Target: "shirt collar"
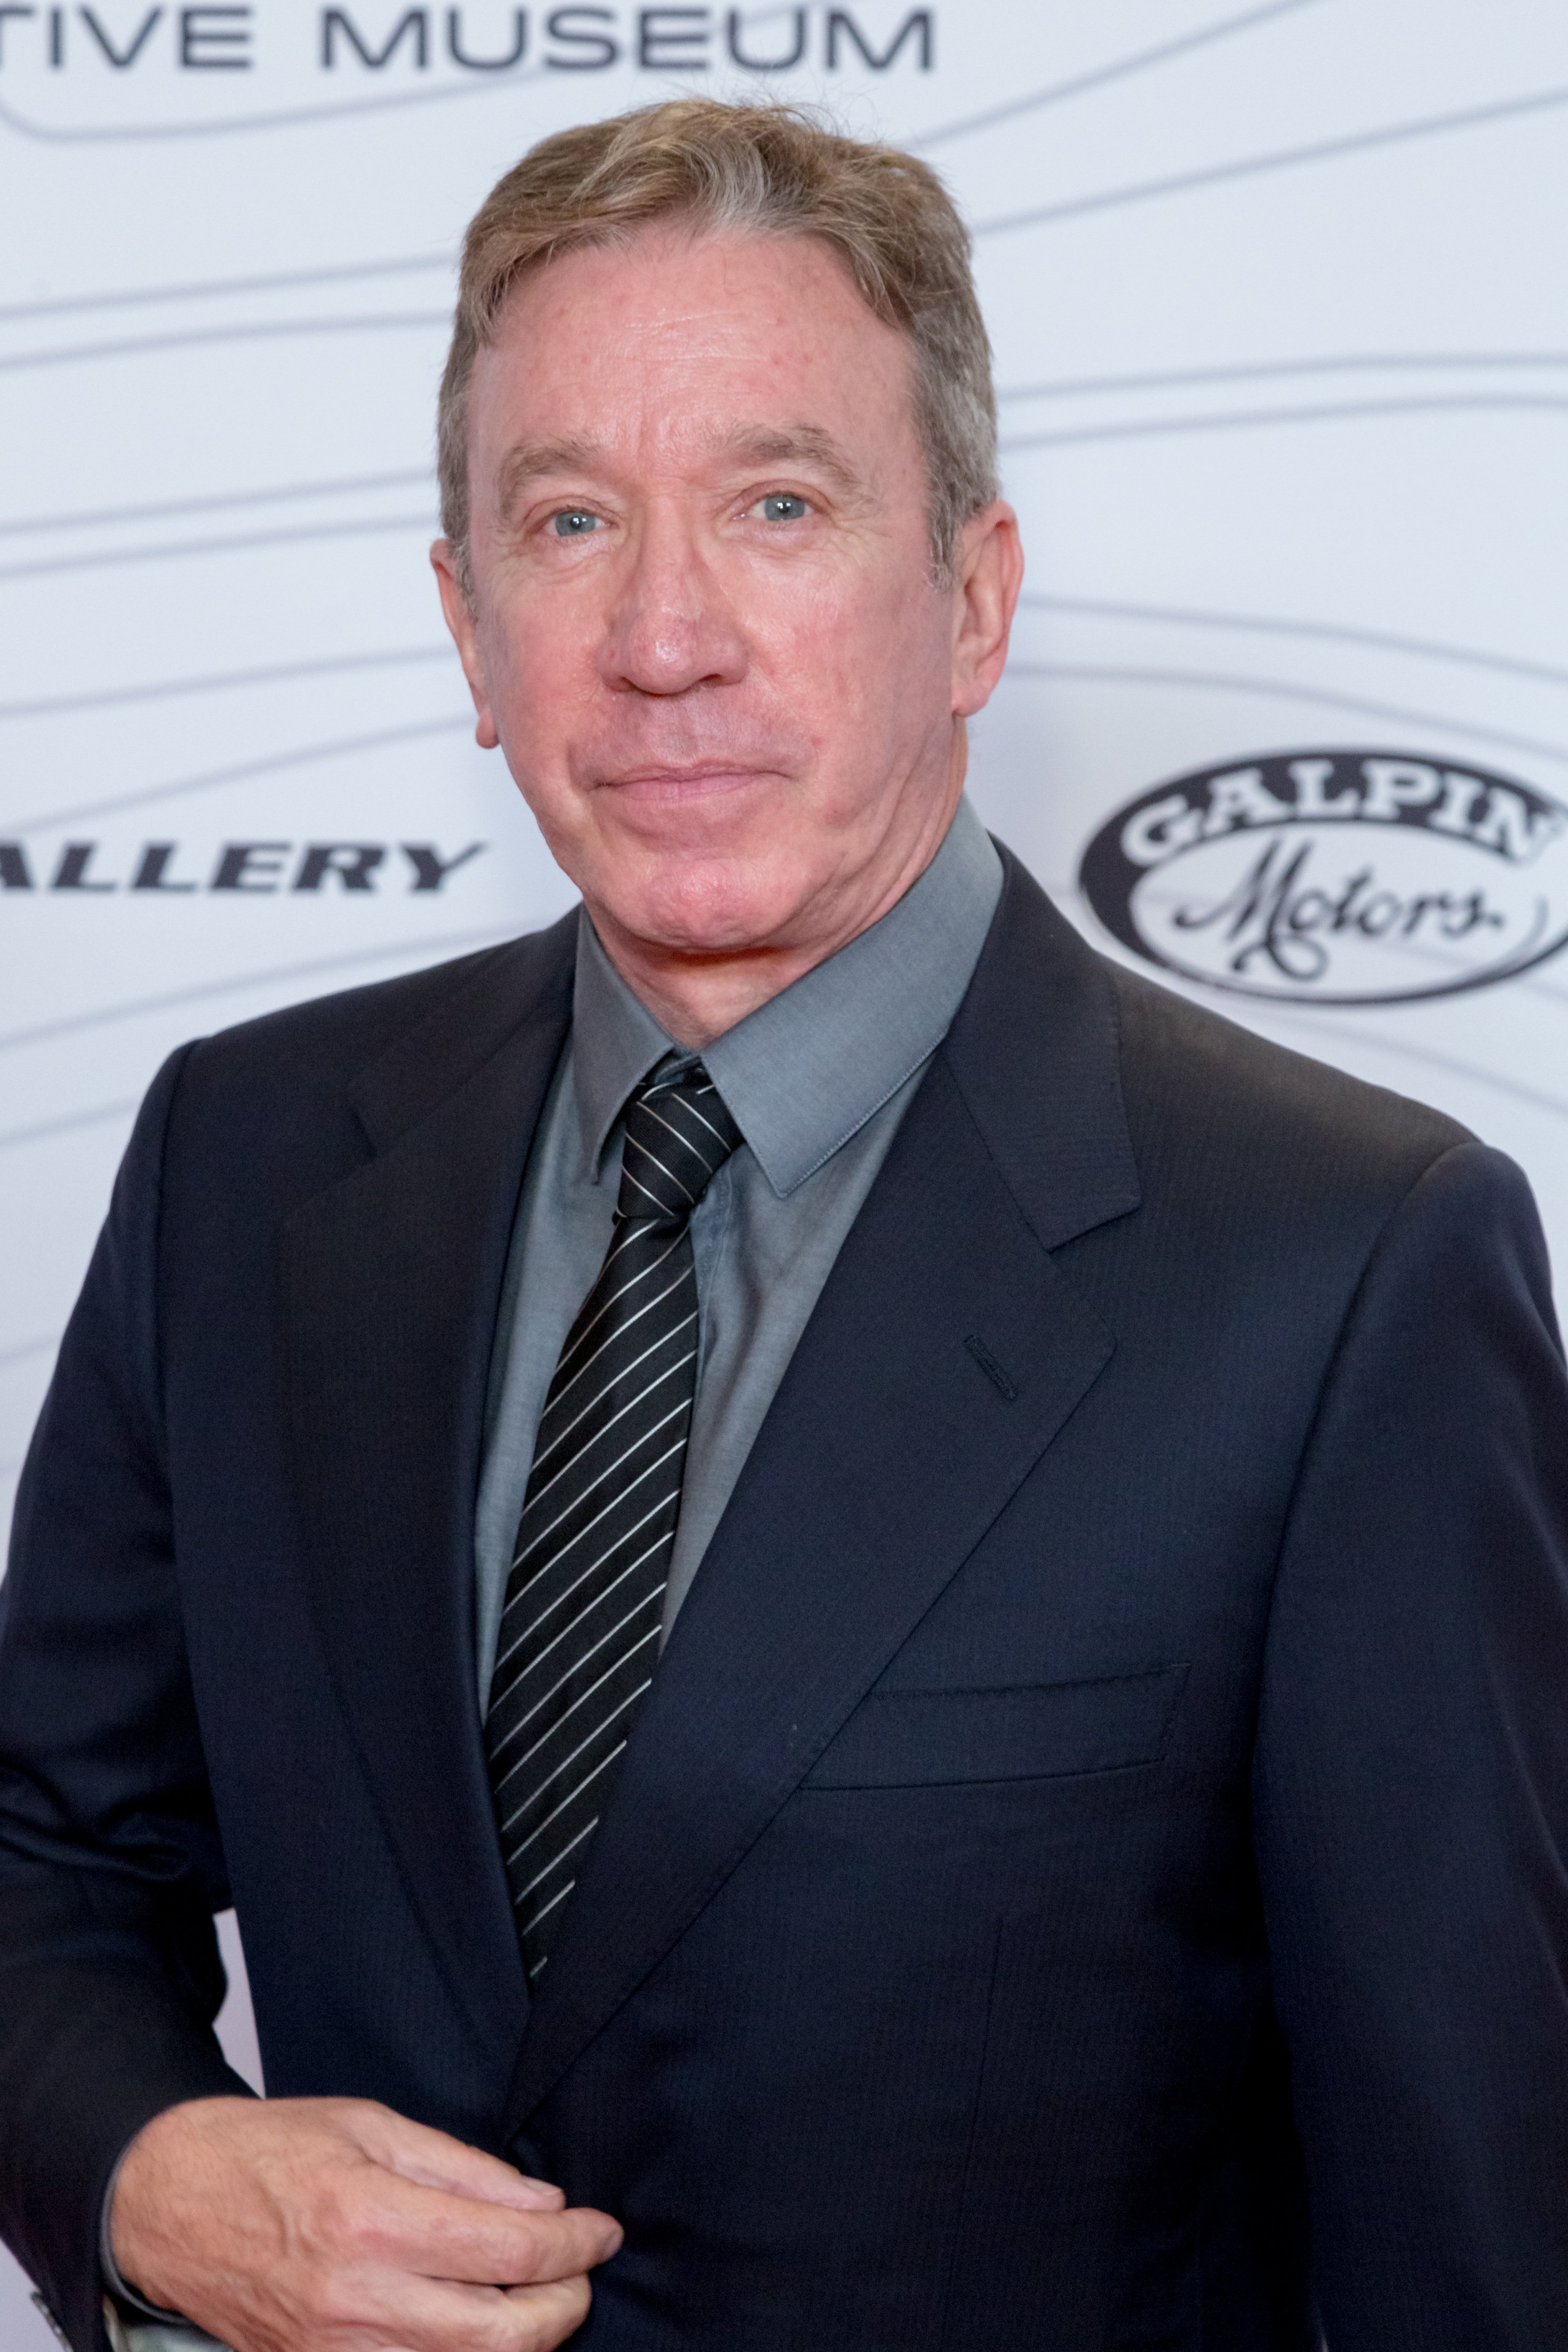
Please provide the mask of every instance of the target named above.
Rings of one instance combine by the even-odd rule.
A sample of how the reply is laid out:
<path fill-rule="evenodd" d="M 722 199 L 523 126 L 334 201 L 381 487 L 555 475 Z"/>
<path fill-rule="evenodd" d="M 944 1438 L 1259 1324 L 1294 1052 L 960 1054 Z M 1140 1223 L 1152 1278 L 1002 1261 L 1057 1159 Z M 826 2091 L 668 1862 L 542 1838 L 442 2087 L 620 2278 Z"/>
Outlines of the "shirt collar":
<path fill-rule="evenodd" d="M 946 1033 L 966 990 L 1000 895 L 1003 867 L 994 847 L 968 801 L 963 799 L 935 856 L 903 897 L 875 924 L 710 1044 L 700 1056 L 775 1194 L 784 1198 L 847 1141 L 931 1055 Z M 586 1171 L 596 1181 L 610 1134 L 630 1091 L 662 1057 L 678 1048 L 616 971 L 585 915 L 579 924 L 573 1034 L 573 1077 Z"/>

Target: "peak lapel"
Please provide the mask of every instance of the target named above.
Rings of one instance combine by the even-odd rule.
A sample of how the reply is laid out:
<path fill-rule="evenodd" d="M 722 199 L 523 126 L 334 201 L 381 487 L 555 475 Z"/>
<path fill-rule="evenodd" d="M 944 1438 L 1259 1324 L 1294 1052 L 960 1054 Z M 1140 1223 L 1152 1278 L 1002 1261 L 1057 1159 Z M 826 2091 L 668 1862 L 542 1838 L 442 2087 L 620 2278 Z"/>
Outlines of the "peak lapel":
<path fill-rule="evenodd" d="M 678 1622 L 556 1943 L 521 2051 L 506 2121 L 517 2132 L 584 2048 L 717 1891 L 965 1559 L 1110 1357 L 1113 1338 L 1051 1264 L 1049 1246 L 1136 1205 L 1137 1193 L 1119 1094 L 1110 990 L 1100 966 L 1012 861 L 1004 899 L 960 1018 L 927 1075 L 817 1304 Z"/>
<path fill-rule="evenodd" d="M 337 1688 L 411 1900 L 462 2015 L 491 2057 L 513 2046 L 527 2000 L 493 1823 L 475 1698 L 472 1538 L 484 1399 L 497 1305 L 523 1166 L 570 1015 L 573 931 L 569 921 L 514 945 L 357 1079 L 350 1094 L 375 1156 L 291 1216 L 282 1238 L 282 1279 L 295 1470 L 314 1612 Z"/>
<path fill-rule="evenodd" d="M 1106 961 L 1087 945 L 1011 852 L 997 844 L 1005 866 L 1004 892 L 980 962 L 942 1051 L 1000 1173 L 1042 1245 L 1050 1250 L 1138 1207 L 1142 1192 L 1121 1093 L 1119 1006 Z"/>

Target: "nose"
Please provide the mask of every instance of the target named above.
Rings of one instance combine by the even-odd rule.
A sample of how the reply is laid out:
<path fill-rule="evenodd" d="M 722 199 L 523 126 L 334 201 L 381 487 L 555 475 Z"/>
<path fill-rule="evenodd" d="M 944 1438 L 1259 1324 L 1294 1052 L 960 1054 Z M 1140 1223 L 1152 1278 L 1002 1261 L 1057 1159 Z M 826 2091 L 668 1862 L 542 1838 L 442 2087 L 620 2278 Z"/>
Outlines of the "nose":
<path fill-rule="evenodd" d="M 738 614 L 691 526 L 679 514 L 667 511 L 644 515 L 602 646 L 601 669 L 605 683 L 615 689 L 663 698 L 681 696 L 698 688 L 738 683 L 746 675 L 747 660 L 744 633 Z"/>

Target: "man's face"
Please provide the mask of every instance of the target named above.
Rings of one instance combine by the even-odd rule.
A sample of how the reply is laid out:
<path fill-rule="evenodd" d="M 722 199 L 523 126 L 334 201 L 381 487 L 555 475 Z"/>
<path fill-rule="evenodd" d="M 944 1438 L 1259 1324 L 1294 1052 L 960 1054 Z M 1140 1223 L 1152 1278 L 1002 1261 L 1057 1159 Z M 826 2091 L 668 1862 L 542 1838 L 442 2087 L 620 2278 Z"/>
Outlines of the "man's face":
<path fill-rule="evenodd" d="M 519 286 L 475 369 L 468 417 L 474 611 L 465 609 L 438 548 L 443 595 L 478 708 L 480 742 L 499 742 L 552 852 L 608 933 L 696 955 L 837 943 L 882 909 L 931 856 L 963 784 L 964 715 L 982 707 L 1005 658 L 1005 633 L 973 626 L 973 593 L 931 583 L 925 470 L 912 420 L 909 347 L 869 312 L 831 250 L 805 237 L 694 236 L 678 225 L 656 225 L 624 247 L 579 251 L 535 270 Z M 984 540 L 996 537 L 996 511 L 967 536 L 962 570 L 984 569 Z"/>

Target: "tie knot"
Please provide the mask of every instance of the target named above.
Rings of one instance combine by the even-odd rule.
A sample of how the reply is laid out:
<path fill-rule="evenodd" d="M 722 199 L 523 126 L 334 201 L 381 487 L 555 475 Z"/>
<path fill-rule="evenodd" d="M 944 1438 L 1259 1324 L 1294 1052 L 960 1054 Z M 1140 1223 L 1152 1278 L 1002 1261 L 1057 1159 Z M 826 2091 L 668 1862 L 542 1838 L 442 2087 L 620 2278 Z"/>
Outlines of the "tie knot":
<path fill-rule="evenodd" d="M 679 1223 L 689 1216 L 710 1180 L 743 1138 L 702 1064 L 697 1061 L 669 1073 L 656 1072 L 634 1091 L 624 1114 L 625 1144 L 616 1218 L 656 1223 Z"/>

